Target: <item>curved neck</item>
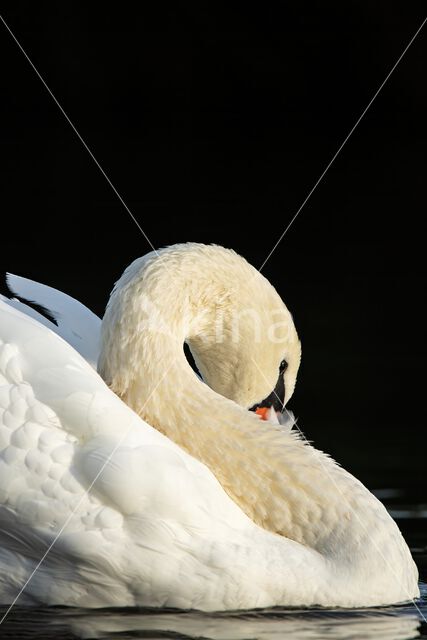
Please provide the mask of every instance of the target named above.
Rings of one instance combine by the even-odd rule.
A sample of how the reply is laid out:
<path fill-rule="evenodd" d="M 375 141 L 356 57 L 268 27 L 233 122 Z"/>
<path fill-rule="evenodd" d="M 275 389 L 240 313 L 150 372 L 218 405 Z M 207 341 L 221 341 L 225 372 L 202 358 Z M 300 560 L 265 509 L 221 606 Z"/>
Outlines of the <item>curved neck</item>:
<path fill-rule="evenodd" d="M 197 378 L 187 362 L 183 350 L 184 339 L 189 335 L 199 339 L 207 325 L 211 326 L 210 301 L 219 299 L 210 292 L 200 301 L 200 293 L 205 287 L 196 287 L 192 293 L 194 298 L 183 302 L 167 281 L 154 280 L 159 286 L 151 289 L 149 302 L 143 296 L 144 282 L 125 272 L 110 300 L 102 325 L 102 344 L 99 365 L 100 374 L 118 396 L 145 420 L 210 468 L 228 494 L 252 520 L 264 528 L 306 545 L 332 560 L 344 562 L 350 571 L 365 569 L 375 553 L 376 539 L 394 541 L 392 546 L 399 546 L 400 532 L 383 507 L 365 487 L 331 459 L 302 440 L 298 434 L 261 420 L 254 414 L 216 392 Z M 151 300 L 162 300 L 162 309 L 168 309 L 167 317 L 158 315 L 158 310 Z M 189 307 L 200 311 L 189 317 L 184 310 Z"/>

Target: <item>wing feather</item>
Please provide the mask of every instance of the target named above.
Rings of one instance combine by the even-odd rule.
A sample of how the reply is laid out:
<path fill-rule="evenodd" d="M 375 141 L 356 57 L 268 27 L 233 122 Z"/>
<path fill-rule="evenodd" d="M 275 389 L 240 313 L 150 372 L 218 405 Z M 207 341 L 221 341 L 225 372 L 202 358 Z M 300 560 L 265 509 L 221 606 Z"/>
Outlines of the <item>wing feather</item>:
<path fill-rule="evenodd" d="M 70 296 L 54 288 L 8 272 L 6 278 L 8 286 L 12 293 L 20 299 L 4 300 L 23 313 L 32 317 L 48 327 L 67 341 L 96 369 L 99 352 L 99 341 L 101 322 L 100 318 L 91 311 L 84 305 Z M 37 304 L 47 310 L 55 322 L 49 320 L 21 300 Z"/>

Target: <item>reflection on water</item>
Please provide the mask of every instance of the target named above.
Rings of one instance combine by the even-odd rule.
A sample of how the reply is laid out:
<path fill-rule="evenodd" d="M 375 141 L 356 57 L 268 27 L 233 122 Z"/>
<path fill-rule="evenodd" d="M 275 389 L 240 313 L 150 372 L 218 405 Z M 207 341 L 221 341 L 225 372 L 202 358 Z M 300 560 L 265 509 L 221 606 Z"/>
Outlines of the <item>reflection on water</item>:
<path fill-rule="evenodd" d="M 260 611 L 206 614 L 198 612 L 144 609 L 105 609 L 91 610 L 64 608 L 27 609 L 16 606 L 0 628 L 1 640 L 31 639 L 40 640 L 112 639 L 123 640 L 139 638 L 175 638 L 224 640 L 273 639 L 288 637 L 294 640 L 329 639 L 349 640 L 358 639 L 371 640 L 375 639 L 400 640 L 415 638 L 427 638 L 427 625 L 423 620 L 427 615 L 427 584 L 421 582 L 421 598 L 417 603 L 419 610 L 412 604 L 374 609 L 354 610 L 301 610 L 280 608 Z M 427 510 L 425 504 L 409 505 L 399 490 L 383 490 L 383 495 L 376 494 L 388 504 L 389 509 L 398 522 L 412 549 L 423 580 L 427 580 Z"/>
<path fill-rule="evenodd" d="M 275 640 L 286 636 L 294 640 L 327 639 L 342 640 L 352 638 L 399 640 L 420 637 L 420 616 L 412 605 L 378 609 L 349 611 L 329 610 L 297 610 L 275 609 L 249 612 L 205 614 L 198 612 L 182 612 L 174 610 L 120 609 L 87 610 L 55 608 L 39 610 L 16 609 L 9 620 L 4 623 L 2 638 L 34 638 L 70 640 L 76 638 L 120 639 L 149 638 L 203 638 L 215 640 L 244 640 L 248 639 Z M 424 594 L 421 604 L 427 616 L 427 588 L 423 586 Z"/>

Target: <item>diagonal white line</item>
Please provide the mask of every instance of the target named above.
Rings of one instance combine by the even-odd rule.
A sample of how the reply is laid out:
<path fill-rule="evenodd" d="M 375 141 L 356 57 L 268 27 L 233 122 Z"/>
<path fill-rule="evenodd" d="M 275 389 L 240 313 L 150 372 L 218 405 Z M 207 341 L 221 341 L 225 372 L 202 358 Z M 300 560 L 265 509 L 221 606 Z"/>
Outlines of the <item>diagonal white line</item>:
<path fill-rule="evenodd" d="M 38 77 L 65 118 L 80 141 L 115 194 L 147 242 L 156 254 L 159 255 L 154 246 L 129 208 L 112 182 L 77 129 L 63 108 L 42 76 L 5 20 L 1 14 L 0 19 L 24 56 Z"/>
<path fill-rule="evenodd" d="M 146 234 L 103 169 L 69 117 L 20 43 L 2 16 L 0 15 L 1 20 L 13 39 L 71 127 L 125 209 L 155 253 L 158 253 Z M 361 121 L 388 80 L 427 21 L 426 17 L 366 107 L 336 152 L 303 202 L 259 269 L 261 271 L 323 178 Z M 111 460 L 115 452 L 131 430 L 134 425 L 133 423 L 116 445 L 105 461 L 88 488 L 82 496 L 74 509 L 70 514 L 15 598 L 6 611 L 0 621 L 0 626 L 7 617 L 17 601 L 61 535 L 84 499 L 93 487 L 97 480 Z M 173 365 L 174 361 L 170 365 L 147 399 L 148 401 L 166 376 Z M 337 490 L 344 497 L 339 487 L 324 466 L 325 472 Z M 425 622 L 427 620 L 413 599 L 413 604 Z M 388 565 L 388 562 L 381 550 L 377 548 L 378 552 Z M 296 422 L 294 423 L 302 437 L 306 439 Z M 354 512 L 361 525 L 364 526 L 358 515 Z M 259 371 L 263 375 L 255 360 L 253 360 Z"/>
<path fill-rule="evenodd" d="M 365 533 L 368 533 L 368 530 L 361 519 L 358 514 L 353 508 L 335 480 L 321 459 L 319 459 L 320 464 L 326 475 L 333 485 L 336 490 L 341 496 L 358 521 Z M 384 555 L 381 548 L 373 541 L 375 548 L 384 562 L 390 569 L 396 580 L 400 580 L 399 576 L 395 573 L 394 568 Z M 283 406 L 282 413 L 285 411 L 293 422 L 301 437 L 305 442 L 311 446 L 306 437 L 299 427 L 296 420 L 294 420 L 284 405 Z M 416 609 L 423 620 L 427 623 L 427 620 L 423 613 L 412 597 L 411 602 Z M 259 372 L 266 382 L 269 382 L 263 372 L 254 358 L 251 358 Z M 281 404 L 282 400 L 278 395 L 274 389 L 273 392 L 274 394 Z"/>
<path fill-rule="evenodd" d="M 19 598 L 43 562 L 69 523 L 75 513 L 83 501 L 89 493 L 100 476 L 106 467 L 110 462 L 114 454 L 133 428 L 134 428 L 135 424 L 134 420 L 131 425 L 120 439 L 111 452 L 103 464 L 93 480 L 83 494 L 73 510 L 67 518 L 41 558 L 8 608 L 0 620 L 0 625 L 4 622 Z M 141 410 L 142 410 L 165 378 L 176 361 L 176 359 L 171 363 L 155 386 L 150 393 L 145 402 Z"/>
<path fill-rule="evenodd" d="M 333 156 L 308 194 L 269 253 L 260 267 L 259 269 L 260 273 L 264 267 L 302 210 L 328 171 L 359 124 L 383 88 L 420 32 L 427 20 L 427 16 L 421 24 L 401 54 L 361 114 Z"/>

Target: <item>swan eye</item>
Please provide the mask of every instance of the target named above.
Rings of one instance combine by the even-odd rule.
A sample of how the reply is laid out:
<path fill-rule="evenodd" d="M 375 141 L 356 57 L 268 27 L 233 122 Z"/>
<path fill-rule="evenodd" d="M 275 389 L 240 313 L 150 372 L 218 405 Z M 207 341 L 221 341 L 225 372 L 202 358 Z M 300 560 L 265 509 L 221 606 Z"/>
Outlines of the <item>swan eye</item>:
<path fill-rule="evenodd" d="M 288 365 L 287 361 L 286 360 L 282 360 L 280 364 L 279 369 L 280 373 L 282 373 L 287 369 Z"/>

